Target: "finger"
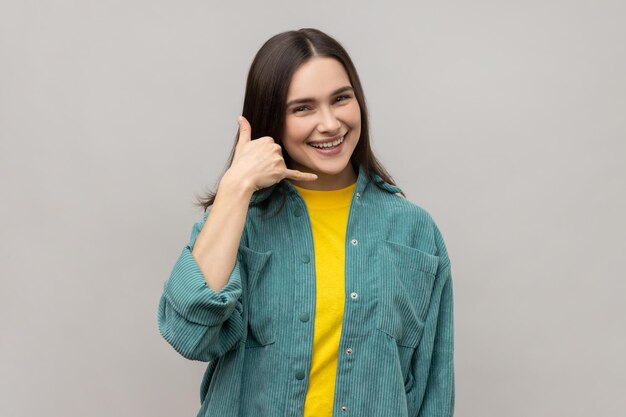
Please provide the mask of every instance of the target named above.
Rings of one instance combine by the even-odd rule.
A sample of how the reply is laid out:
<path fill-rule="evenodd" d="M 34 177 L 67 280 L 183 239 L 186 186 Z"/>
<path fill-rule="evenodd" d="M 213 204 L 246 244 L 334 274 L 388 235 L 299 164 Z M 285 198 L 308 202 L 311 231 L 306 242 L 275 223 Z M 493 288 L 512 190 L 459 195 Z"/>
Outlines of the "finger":
<path fill-rule="evenodd" d="M 313 181 L 318 179 L 317 175 L 313 173 L 308 173 L 296 170 L 289 169 L 285 169 L 285 177 L 289 179 L 308 181 Z"/>
<path fill-rule="evenodd" d="M 239 128 L 239 132 L 238 143 L 250 142 L 251 138 L 251 128 L 250 124 L 245 117 L 241 116 L 238 117 Z"/>

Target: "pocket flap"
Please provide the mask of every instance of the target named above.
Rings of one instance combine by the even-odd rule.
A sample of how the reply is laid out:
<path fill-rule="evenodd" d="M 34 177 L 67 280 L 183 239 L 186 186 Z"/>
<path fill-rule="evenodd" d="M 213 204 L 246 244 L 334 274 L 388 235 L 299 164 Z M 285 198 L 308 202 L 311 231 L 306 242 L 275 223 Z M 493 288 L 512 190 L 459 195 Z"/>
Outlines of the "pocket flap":
<path fill-rule="evenodd" d="M 248 273 L 248 290 L 251 291 L 255 288 L 257 278 L 265 267 L 273 251 L 259 252 L 244 246 L 240 246 L 238 254 Z"/>
<path fill-rule="evenodd" d="M 382 240 L 386 243 L 388 251 L 390 249 L 392 256 L 394 253 L 400 256 L 393 256 L 392 259 L 397 265 L 398 268 L 402 269 L 419 270 L 434 275 L 436 275 L 439 262 L 439 256 L 428 253 L 412 247 L 385 239 Z"/>

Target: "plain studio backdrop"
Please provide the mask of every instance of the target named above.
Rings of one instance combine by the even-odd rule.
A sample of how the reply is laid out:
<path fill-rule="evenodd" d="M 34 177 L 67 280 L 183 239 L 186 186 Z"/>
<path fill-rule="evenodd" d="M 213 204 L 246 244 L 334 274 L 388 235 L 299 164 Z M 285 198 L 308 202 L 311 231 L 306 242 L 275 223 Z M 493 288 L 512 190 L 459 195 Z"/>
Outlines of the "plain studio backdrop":
<path fill-rule="evenodd" d="M 428 210 L 442 230 L 452 260 L 455 309 L 456 417 L 623 416 L 626 405 L 625 317 L 626 181 L 626 7 L 622 1 L 525 1 L 335 2 L 89 1 L 4 0 L 0 4 L 0 207 L 1 253 L 0 416 L 194 416 L 200 407 L 199 386 L 206 364 L 180 357 L 157 332 L 157 308 L 163 285 L 202 211 L 192 205 L 195 197 L 216 185 L 235 138 L 249 64 L 264 41 L 281 31 L 315 26 L 337 38 L 350 53 L 361 76 L 370 110 L 374 150 L 410 200 Z"/>

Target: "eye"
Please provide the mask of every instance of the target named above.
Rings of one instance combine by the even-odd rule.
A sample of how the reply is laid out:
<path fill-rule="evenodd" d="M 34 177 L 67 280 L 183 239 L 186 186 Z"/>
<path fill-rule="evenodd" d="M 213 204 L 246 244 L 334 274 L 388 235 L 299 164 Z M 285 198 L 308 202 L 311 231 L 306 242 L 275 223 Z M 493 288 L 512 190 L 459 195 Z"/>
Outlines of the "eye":
<path fill-rule="evenodd" d="M 294 113 L 297 113 L 303 111 L 309 107 L 307 106 L 300 106 L 295 108 L 291 111 Z"/>
<path fill-rule="evenodd" d="M 338 103 L 339 102 L 344 101 L 352 97 L 349 95 L 341 95 L 336 98 Z"/>

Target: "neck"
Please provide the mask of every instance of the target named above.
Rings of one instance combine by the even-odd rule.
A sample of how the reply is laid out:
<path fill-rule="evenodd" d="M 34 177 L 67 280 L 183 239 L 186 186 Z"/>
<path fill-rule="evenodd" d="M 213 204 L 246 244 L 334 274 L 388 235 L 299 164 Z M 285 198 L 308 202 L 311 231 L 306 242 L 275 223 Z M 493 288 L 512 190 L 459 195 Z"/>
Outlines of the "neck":
<path fill-rule="evenodd" d="M 291 183 L 301 188 L 315 190 L 333 190 L 345 188 L 349 186 L 357 181 L 357 175 L 354 170 L 351 163 L 348 163 L 346 167 L 339 174 L 330 174 L 313 170 L 307 167 L 301 166 L 292 168 L 304 172 L 310 172 L 314 173 L 318 176 L 317 180 L 311 181 L 304 181 L 290 180 Z"/>

